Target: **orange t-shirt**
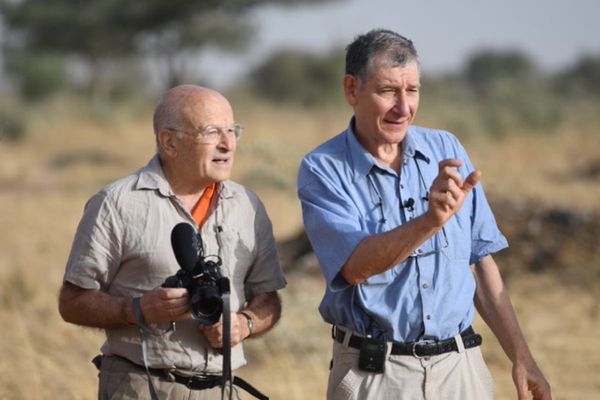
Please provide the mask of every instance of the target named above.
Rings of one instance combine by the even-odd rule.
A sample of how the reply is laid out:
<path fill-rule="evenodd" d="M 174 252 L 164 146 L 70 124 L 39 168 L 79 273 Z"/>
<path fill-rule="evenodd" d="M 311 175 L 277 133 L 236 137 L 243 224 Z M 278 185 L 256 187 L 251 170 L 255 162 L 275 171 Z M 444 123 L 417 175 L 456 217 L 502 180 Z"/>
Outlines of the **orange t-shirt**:
<path fill-rule="evenodd" d="M 192 211 L 192 216 L 194 220 L 198 226 L 202 226 L 207 214 L 216 186 L 216 182 L 211 185 L 206 187 L 200 198 L 194 207 Z"/>

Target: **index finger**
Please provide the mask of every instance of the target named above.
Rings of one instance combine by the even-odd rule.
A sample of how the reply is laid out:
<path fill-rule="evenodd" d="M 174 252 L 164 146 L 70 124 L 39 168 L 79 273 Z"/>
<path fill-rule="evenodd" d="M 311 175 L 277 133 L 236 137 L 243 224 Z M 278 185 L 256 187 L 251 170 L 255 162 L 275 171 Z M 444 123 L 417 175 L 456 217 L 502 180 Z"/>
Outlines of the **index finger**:
<path fill-rule="evenodd" d="M 158 288 L 158 294 L 161 299 L 169 300 L 183 298 L 188 296 L 188 292 L 187 289 L 183 288 L 164 288 L 160 287 L 162 288 Z"/>
<path fill-rule="evenodd" d="M 463 165 L 463 163 L 461 160 L 453 158 L 449 158 L 451 159 L 445 159 L 439 162 L 438 167 L 439 165 L 439 172 L 441 172 L 447 167 L 459 167 Z"/>
<path fill-rule="evenodd" d="M 441 179 L 454 181 L 457 186 L 460 187 L 462 186 L 462 176 L 456 168 L 463 165 L 462 161 L 455 159 L 446 159 L 439 162 L 439 168 L 438 177 Z"/>

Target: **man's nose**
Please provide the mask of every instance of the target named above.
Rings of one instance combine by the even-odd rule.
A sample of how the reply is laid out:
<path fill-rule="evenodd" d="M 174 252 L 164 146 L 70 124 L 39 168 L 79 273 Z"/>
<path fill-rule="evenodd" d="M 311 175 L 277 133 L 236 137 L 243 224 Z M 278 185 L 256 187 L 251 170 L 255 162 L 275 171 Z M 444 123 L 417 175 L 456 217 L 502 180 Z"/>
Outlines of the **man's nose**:
<path fill-rule="evenodd" d="M 236 139 L 234 135 L 229 133 L 225 131 L 221 131 L 219 137 L 219 142 L 217 143 L 217 147 L 222 150 L 227 151 L 231 151 L 235 149 L 237 140 Z"/>
<path fill-rule="evenodd" d="M 408 115 L 410 112 L 410 108 L 407 94 L 403 91 L 399 91 L 395 98 L 395 101 L 394 108 L 397 113 L 401 115 Z"/>

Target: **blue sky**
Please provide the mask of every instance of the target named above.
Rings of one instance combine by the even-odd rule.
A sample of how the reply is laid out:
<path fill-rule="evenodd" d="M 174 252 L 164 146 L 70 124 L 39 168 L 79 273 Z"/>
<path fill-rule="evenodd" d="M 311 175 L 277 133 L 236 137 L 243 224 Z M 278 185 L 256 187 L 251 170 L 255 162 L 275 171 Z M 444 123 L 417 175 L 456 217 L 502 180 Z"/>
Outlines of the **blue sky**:
<path fill-rule="evenodd" d="M 460 69 L 470 55 L 483 48 L 509 49 L 515 48 L 524 51 L 542 68 L 549 70 L 564 68 L 583 54 L 600 54 L 600 0 L 511 0 L 495 1 L 459 0 L 450 1 L 438 0 L 416 0 L 411 2 L 399 0 L 341 0 L 334 3 L 321 6 L 283 7 L 277 6 L 264 7 L 253 13 L 252 17 L 259 29 L 253 43 L 243 55 L 226 55 L 219 53 L 205 55 L 201 64 L 203 71 L 214 71 L 214 63 L 205 60 L 218 58 L 218 75 L 211 74 L 213 83 L 219 85 L 227 85 L 232 79 L 261 61 L 273 50 L 279 48 L 294 48 L 324 52 L 333 47 L 346 45 L 355 35 L 376 27 L 392 29 L 412 39 L 416 44 L 425 73 Z"/>

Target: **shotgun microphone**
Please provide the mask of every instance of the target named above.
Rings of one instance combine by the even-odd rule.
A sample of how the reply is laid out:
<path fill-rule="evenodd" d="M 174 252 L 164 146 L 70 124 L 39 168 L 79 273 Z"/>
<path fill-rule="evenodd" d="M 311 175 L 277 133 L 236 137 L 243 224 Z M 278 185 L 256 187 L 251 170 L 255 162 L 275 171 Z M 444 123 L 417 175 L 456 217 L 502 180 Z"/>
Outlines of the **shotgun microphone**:
<path fill-rule="evenodd" d="M 189 223 L 178 223 L 173 229 L 171 233 L 171 243 L 176 260 L 182 269 L 188 272 L 192 272 L 194 269 L 198 261 L 198 240 L 194 228 Z"/>

